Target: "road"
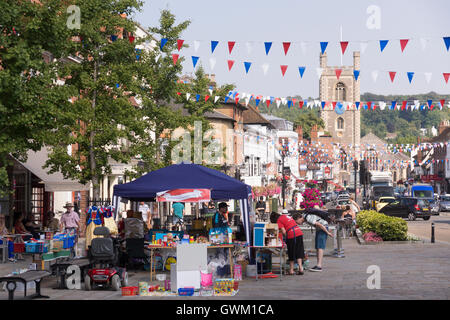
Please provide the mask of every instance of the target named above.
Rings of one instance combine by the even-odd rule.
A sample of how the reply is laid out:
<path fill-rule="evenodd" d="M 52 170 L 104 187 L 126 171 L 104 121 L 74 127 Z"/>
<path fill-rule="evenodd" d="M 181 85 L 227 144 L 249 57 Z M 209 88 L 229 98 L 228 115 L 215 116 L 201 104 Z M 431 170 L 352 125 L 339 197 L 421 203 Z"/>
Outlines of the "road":
<path fill-rule="evenodd" d="M 427 241 L 431 241 L 431 225 L 434 221 L 435 229 L 435 242 L 440 242 L 438 241 L 450 243 L 450 212 L 444 212 L 437 216 L 432 216 L 430 220 L 426 221 L 419 218 L 415 221 L 406 220 L 408 224 L 408 232 L 421 238 Z M 329 201 L 326 205 L 327 210 L 328 209 L 336 207 Z"/>
<path fill-rule="evenodd" d="M 431 225 L 434 221 L 435 229 L 435 238 L 436 242 L 440 241 L 450 243 L 450 213 L 442 213 L 438 216 L 432 216 L 430 220 L 426 221 L 419 219 L 415 221 L 408 221 L 408 232 L 417 236 L 425 240 L 431 241 Z"/>

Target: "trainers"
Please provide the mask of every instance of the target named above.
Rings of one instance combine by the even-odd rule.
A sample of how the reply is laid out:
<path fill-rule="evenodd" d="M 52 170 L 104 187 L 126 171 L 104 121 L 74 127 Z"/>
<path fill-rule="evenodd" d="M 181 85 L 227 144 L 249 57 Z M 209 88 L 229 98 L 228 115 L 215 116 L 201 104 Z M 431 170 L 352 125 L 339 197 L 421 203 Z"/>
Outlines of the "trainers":
<path fill-rule="evenodd" d="M 322 270 L 322 268 L 317 266 L 313 266 L 315 267 L 309 269 L 309 271 L 317 272 L 321 272 Z"/>

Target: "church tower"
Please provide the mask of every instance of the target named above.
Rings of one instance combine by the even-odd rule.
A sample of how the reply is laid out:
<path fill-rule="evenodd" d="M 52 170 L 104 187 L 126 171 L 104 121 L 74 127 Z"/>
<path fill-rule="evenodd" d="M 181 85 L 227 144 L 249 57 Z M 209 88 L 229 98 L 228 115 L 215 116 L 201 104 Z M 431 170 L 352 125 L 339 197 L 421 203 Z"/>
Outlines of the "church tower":
<path fill-rule="evenodd" d="M 347 111 L 347 106 L 344 102 L 354 103 L 360 100 L 360 77 L 356 82 L 354 76 L 354 70 L 360 70 L 360 52 L 353 52 L 353 66 L 328 66 L 326 53 L 320 55 L 320 68 L 322 68 L 322 73 L 319 84 L 319 91 L 320 101 L 330 102 L 320 113 L 325 125 L 324 131 L 329 133 L 332 137 L 332 141 L 344 146 L 340 152 L 345 157 L 341 157 L 339 182 L 346 186 L 351 180 L 350 175 L 351 169 L 351 160 L 355 159 L 359 160 L 360 133 L 360 110 L 352 106 Z M 341 73 L 338 80 L 336 69 L 342 69 Z M 332 102 L 337 102 L 336 108 L 333 108 Z"/>

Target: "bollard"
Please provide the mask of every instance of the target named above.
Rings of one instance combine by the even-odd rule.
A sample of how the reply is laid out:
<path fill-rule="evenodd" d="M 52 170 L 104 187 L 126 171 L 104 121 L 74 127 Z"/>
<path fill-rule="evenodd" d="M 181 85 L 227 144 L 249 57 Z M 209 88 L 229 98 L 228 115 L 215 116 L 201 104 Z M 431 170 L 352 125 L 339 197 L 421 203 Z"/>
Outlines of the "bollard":
<path fill-rule="evenodd" d="M 435 243 L 435 229 L 434 222 L 432 222 L 431 227 L 431 243 Z"/>

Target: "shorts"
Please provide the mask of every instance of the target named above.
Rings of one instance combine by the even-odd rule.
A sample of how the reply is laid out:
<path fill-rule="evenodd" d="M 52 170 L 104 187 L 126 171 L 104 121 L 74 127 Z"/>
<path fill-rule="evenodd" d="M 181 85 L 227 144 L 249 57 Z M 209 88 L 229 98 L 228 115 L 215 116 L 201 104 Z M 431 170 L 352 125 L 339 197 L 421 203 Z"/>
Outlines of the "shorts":
<path fill-rule="evenodd" d="M 325 249 L 328 235 L 324 231 L 319 229 L 320 230 L 316 230 L 315 243 L 315 249 Z M 328 231 L 328 228 L 327 229 Z"/>
<path fill-rule="evenodd" d="M 182 219 L 175 215 L 173 217 L 173 224 L 177 224 L 179 221 L 182 222 Z"/>
<path fill-rule="evenodd" d="M 305 252 L 304 254 L 304 252 L 303 235 L 299 236 L 295 237 L 297 238 L 287 239 L 286 241 L 289 261 L 294 261 L 297 259 L 304 259 Z"/>

